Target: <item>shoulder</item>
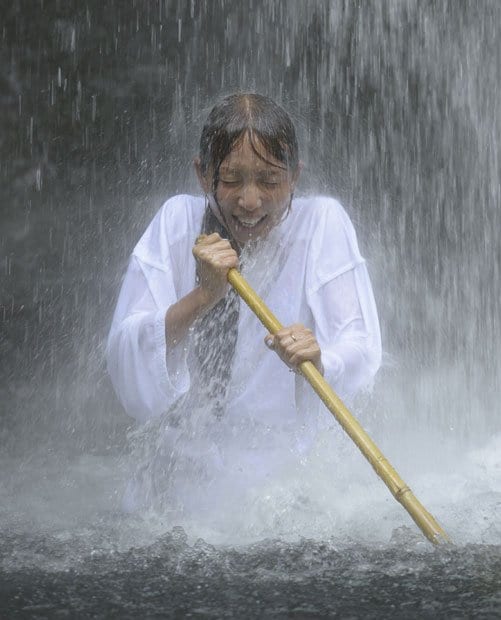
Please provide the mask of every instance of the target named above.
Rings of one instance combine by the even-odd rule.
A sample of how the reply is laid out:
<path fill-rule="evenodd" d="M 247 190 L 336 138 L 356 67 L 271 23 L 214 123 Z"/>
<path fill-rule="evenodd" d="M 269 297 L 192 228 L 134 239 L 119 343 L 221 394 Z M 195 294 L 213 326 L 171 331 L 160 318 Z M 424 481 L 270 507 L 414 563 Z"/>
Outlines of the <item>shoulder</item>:
<path fill-rule="evenodd" d="M 184 194 L 171 197 L 162 205 L 150 226 L 158 226 L 163 234 L 167 235 L 171 242 L 175 242 L 184 236 L 199 225 L 203 216 L 204 202 L 202 197 Z"/>
<path fill-rule="evenodd" d="M 355 231 L 350 219 L 342 205 L 334 198 L 326 196 L 312 196 L 297 200 L 296 207 L 297 230 L 301 231 L 297 238 L 303 240 L 307 256 L 307 289 L 311 291 L 317 290 L 324 284 L 337 276 L 365 261 L 360 253 Z"/>
<path fill-rule="evenodd" d="M 191 243 L 199 232 L 204 209 L 204 202 L 203 197 L 183 194 L 171 197 L 161 206 L 134 249 L 133 254 L 145 262 L 162 265 L 174 246 L 180 243 Z"/>
<path fill-rule="evenodd" d="M 354 229 L 349 217 L 344 208 L 338 200 L 329 196 L 322 196 L 314 195 L 295 199 L 292 206 L 293 220 L 294 227 L 301 229 L 311 238 L 315 231 L 324 231 L 328 230 L 330 234 L 336 233 L 343 234 Z"/>

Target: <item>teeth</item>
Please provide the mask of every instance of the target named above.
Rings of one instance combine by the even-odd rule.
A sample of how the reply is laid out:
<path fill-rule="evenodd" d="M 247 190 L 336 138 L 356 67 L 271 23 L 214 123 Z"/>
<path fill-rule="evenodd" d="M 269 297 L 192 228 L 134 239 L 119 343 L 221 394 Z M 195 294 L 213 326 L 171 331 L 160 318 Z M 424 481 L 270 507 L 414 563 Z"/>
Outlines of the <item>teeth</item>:
<path fill-rule="evenodd" d="M 263 218 L 258 218 L 260 219 L 249 221 L 251 220 L 243 220 L 239 218 L 237 218 L 238 221 L 242 226 L 250 228 L 253 227 L 260 222 Z"/>

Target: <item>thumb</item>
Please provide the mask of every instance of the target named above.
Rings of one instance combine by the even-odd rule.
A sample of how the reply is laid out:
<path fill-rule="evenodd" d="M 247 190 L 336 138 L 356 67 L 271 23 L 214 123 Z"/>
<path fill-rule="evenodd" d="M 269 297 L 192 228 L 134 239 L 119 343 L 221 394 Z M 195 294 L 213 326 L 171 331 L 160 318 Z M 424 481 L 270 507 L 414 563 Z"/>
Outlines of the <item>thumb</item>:
<path fill-rule="evenodd" d="M 274 347 L 274 336 L 271 334 L 267 334 L 264 340 L 265 345 L 270 349 L 273 349 Z"/>

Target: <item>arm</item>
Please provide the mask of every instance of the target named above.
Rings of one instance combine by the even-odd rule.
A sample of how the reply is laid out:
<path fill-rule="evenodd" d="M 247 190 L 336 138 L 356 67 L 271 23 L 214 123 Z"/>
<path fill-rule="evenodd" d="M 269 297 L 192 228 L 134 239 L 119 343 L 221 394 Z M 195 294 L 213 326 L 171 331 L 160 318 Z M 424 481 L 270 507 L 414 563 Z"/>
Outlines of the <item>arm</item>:
<path fill-rule="evenodd" d="M 200 282 L 190 293 L 169 307 L 165 317 L 165 330 L 168 347 L 174 347 L 184 340 L 188 330 L 196 320 L 205 314 L 225 296 L 228 289 L 227 274 L 229 269 L 233 267 L 238 268 L 238 257 L 228 241 L 222 238 L 216 233 L 207 236 L 201 235 L 193 249 L 193 254 L 197 262 Z"/>
<path fill-rule="evenodd" d="M 341 396 L 349 400 L 360 390 L 369 386 L 380 364 L 381 348 L 378 320 L 369 279 L 363 263 L 332 279 L 321 287 L 310 299 L 310 307 L 315 321 L 315 333 L 300 323 L 285 327 L 274 336 L 269 333 L 265 338 L 265 343 L 269 348 L 274 350 L 289 367 L 294 370 L 304 361 L 311 361 L 319 371 Z"/>
<path fill-rule="evenodd" d="M 133 254 L 130 261 L 121 289 L 108 339 L 106 355 L 109 374 L 118 397 L 128 414 L 140 422 L 160 416 L 174 402 L 189 389 L 189 375 L 186 363 L 186 351 L 181 347 L 168 352 L 166 345 L 165 328 L 165 311 L 175 299 L 175 289 L 169 269 L 162 270 L 146 263 Z M 170 357 L 170 363 L 165 362 Z"/>
<path fill-rule="evenodd" d="M 343 399 L 351 400 L 359 391 L 370 386 L 381 362 L 381 344 L 378 318 L 370 282 L 365 263 L 360 263 L 329 281 L 309 296 L 309 303 L 315 322 L 315 333 L 322 351 L 322 360 L 325 370 L 325 378 Z"/>
<path fill-rule="evenodd" d="M 286 365 L 292 370 L 297 371 L 301 363 L 305 361 L 311 361 L 322 375 L 324 374 L 321 351 L 317 340 L 313 332 L 302 324 L 293 324 L 293 325 L 285 327 L 278 331 L 275 335 L 269 334 L 264 339 L 267 347 L 275 351 Z"/>
<path fill-rule="evenodd" d="M 238 265 L 238 258 L 227 241 L 210 235 L 203 248 L 194 248 L 195 257 L 199 262 L 200 284 L 184 297 L 177 301 L 170 265 L 156 266 L 146 263 L 133 254 L 122 286 L 107 344 L 108 371 L 117 394 L 128 414 L 141 422 L 160 416 L 164 412 L 189 389 L 190 378 L 186 360 L 187 356 L 186 335 L 193 322 L 213 307 L 227 291 L 226 275 L 229 267 Z"/>
<path fill-rule="evenodd" d="M 313 318 L 312 328 L 321 350 L 325 378 L 343 400 L 349 401 L 361 390 L 370 387 L 381 362 L 381 341 L 378 317 L 370 280 L 365 262 L 359 251 L 355 230 L 347 214 L 337 201 L 326 198 L 316 199 L 318 212 L 308 251 L 305 285 L 306 300 Z"/>
<path fill-rule="evenodd" d="M 370 386 L 381 361 L 381 344 L 378 318 L 370 281 L 364 259 L 360 254 L 354 229 L 345 211 L 337 201 L 321 197 L 312 200 L 308 212 L 313 224 L 306 260 L 304 288 L 306 299 L 311 315 L 306 322 L 311 331 L 299 324 L 284 327 L 274 338 L 269 334 L 264 341 L 278 353 L 284 362 L 294 369 L 301 362 L 307 360 L 312 362 L 339 394 L 343 398 L 351 399 L 359 390 Z"/>

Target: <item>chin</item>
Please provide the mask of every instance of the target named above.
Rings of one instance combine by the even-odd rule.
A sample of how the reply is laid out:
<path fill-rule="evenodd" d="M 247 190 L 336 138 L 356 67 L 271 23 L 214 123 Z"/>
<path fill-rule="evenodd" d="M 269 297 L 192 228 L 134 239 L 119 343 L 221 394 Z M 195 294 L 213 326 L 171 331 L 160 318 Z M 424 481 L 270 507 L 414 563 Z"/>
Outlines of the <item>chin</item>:
<path fill-rule="evenodd" d="M 266 237 L 269 231 L 268 228 L 265 228 L 254 231 L 252 230 L 243 230 L 233 231 L 233 235 L 239 244 L 244 244 L 248 242 L 256 241 L 262 239 Z"/>
<path fill-rule="evenodd" d="M 240 244 L 244 244 L 247 242 L 259 240 L 265 238 L 271 230 L 270 223 L 269 221 L 263 221 L 254 228 L 250 229 L 246 228 L 242 226 L 234 226 L 231 231 L 233 236 Z"/>

